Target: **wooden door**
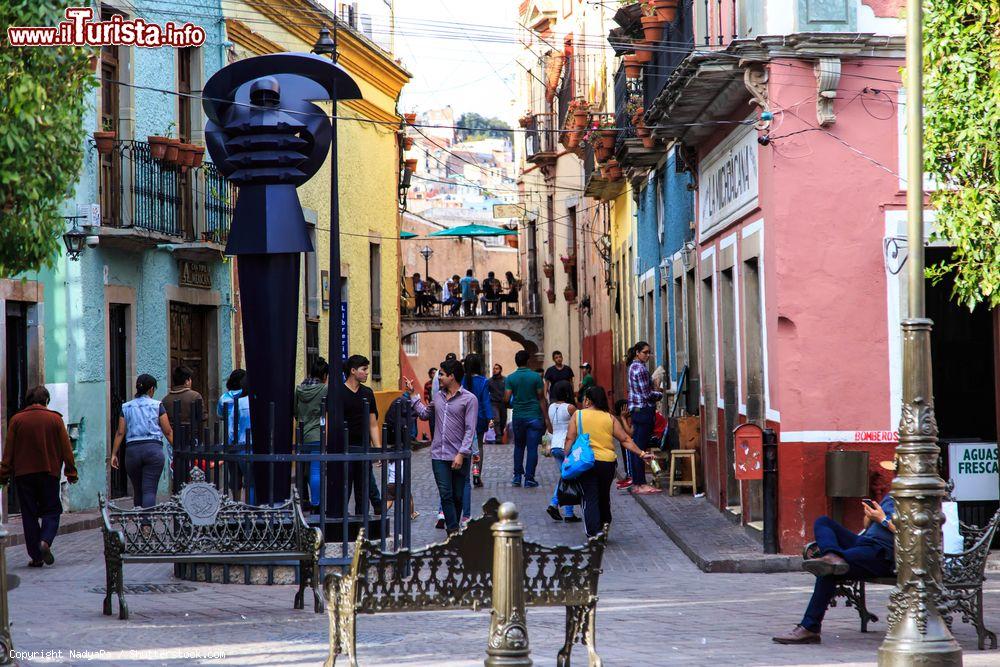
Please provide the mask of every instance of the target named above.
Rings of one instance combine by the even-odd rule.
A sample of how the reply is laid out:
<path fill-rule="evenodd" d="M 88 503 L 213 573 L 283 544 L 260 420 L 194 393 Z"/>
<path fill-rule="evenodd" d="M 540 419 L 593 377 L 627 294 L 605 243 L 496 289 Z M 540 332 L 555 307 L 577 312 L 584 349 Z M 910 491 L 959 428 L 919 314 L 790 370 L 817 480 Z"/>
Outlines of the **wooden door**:
<path fill-rule="evenodd" d="M 209 309 L 178 302 L 170 302 L 170 370 L 180 365 L 188 366 L 193 372 L 192 388 L 201 394 L 206 401 L 212 400 L 207 395 L 208 384 L 207 377 L 208 366 L 207 345 L 207 316 Z"/>

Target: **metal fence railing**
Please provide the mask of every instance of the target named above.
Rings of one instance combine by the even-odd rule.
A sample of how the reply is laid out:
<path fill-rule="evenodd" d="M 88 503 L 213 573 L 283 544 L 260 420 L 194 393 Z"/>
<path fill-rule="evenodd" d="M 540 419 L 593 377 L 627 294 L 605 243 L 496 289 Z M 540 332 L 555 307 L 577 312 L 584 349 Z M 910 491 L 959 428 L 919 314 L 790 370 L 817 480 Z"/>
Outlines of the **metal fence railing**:
<path fill-rule="evenodd" d="M 351 558 L 350 548 L 362 528 L 369 539 L 377 540 L 381 549 L 409 549 L 411 537 L 411 438 L 415 423 L 415 414 L 407 402 L 398 399 L 389 408 L 381 434 L 381 448 L 371 442 L 368 429 L 363 429 L 362 442 L 350 444 L 346 425 L 339 437 L 329 438 L 325 422 L 321 423 L 318 441 L 305 442 L 302 427 L 298 428 L 291 452 L 280 452 L 275 449 L 273 424 L 267 425 L 268 443 L 256 443 L 249 428 L 239 438 L 240 410 L 231 402 L 225 405 L 221 418 L 208 420 L 199 402 L 192 405 L 189 416 L 182 416 L 180 402 L 164 405 L 175 427 L 172 455 L 172 492 L 178 493 L 196 466 L 205 472 L 206 480 L 231 497 L 252 504 L 286 501 L 293 487 L 297 489 L 308 524 L 322 528 L 328 548 L 320 560 L 321 566 L 338 567 L 349 565 Z M 268 412 L 273 420 L 274 404 Z"/>
<path fill-rule="evenodd" d="M 693 0 L 683 0 L 678 7 L 675 20 L 667 25 L 662 38 L 653 53 L 653 62 L 643 67 L 643 102 L 646 110 L 651 109 L 655 100 L 659 96 L 674 70 L 690 53 L 694 47 L 694 29 L 692 5 Z"/>
<path fill-rule="evenodd" d="M 526 154 L 529 160 L 536 155 L 543 153 L 552 153 L 557 151 L 558 137 L 558 127 L 556 123 L 556 115 L 552 113 L 541 113 L 533 115 L 525 134 L 526 148 Z"/>

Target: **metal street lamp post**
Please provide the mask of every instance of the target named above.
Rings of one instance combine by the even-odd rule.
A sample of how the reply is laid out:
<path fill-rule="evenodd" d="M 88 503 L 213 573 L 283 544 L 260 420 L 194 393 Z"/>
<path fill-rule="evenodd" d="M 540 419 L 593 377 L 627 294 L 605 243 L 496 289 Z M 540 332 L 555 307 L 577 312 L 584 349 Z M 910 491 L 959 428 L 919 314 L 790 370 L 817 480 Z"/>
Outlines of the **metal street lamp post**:
<path fill-rule="evenodd" d="M 424 278 L 429 277 L 429 259 L 434 253 L 433 249 L 426 245 L 419 251 L 425 260 L 425 271 Z"/>
<path fill-rule="evenodd" d="M 907 7 L 906 94 L 908 158 L 907 163 L 908 261 L 908 298 L 907 317 L 901 324 L 903 336 L 903 401 L 899 435 L 897 475 L 891 486 L 895 503 L 897 586 L 890 595 L 888 622 L 889 630 L 877 653 L 880 667 L 911 665 L 949 666 L 962 664 L 962 652 L 941 615 L 938 604 L 942 593 L 942 500 L 946 486 L 937 471 L 939 451 L 933 398 L 930 336 L 933 323 L 925 317 L 923 201 L 922 26 L 922 2 L 908 2 Z"/>

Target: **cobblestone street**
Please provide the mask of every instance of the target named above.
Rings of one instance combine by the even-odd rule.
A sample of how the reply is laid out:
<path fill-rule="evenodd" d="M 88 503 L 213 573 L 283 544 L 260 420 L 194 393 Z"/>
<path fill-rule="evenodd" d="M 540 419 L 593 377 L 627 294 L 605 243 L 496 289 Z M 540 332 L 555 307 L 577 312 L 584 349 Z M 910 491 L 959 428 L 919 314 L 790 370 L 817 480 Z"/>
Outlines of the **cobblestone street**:
<path fill-rule="evenodd" d="M 8 550 L 9 570 L 21 577 L 21 586 L 10 593 L 15 649 L 36 654 L 20 664 L 182 665 L 197 664 L 257 665 L 318 665 L 327 655 L 327 616 L 291 609 L 294 587 L 229 585 L 180 582 L 195 591 L 129 595 L 130 621 L 101 615 L 101 594 L 93 590 L 105 584 L 100 531 L 87 530 L 59 538 L 55 543 L 56 567 L 30 570 L 22 547 Z M 598 646 L 606 666 L 707 665 L 790 665 L 873 664 L 885 623 L 875 624 L 876 632 L 860 634 L 855 610 L 838 607 L 828 614 L 822 646 L 782 647 L 770 642 L 771 634 L 791 628 L 799 619 L 811 589 L 812 577 L 803 573 L 769 574 L 706 574 L 698 570 L 630 496 L 616 493 L 614 500 L 615 519 L 601 583 Z M 375 666 L 429 665 L 470 666 L 483 664 L 489 613 L 456 612 L 358 617 L 358 644 L 360 664 Z M 551 459 L 540 459 L 539 489 L 509 488 L 510 447 L 495 446 L 488 449 L 485 489 L 476 491 L 476 505 L 491 495 L 518 503 L 530 539 L 546 543 L 579 543 L 583 537 L 582 524 L 556 524 L 543 513 L 557 470 Z M 564 611 L 554 608 L 529 611 L 529 632 L 535 665 L 553 665 L 562 639 Z M 414 461 L 416 499 L 421 516 L 415 523 L 414 544 L 421 544 L 444 536 L 433 528 L 436 500 L 425 449 Z M 175 583 L 170 565 L 132 565 L 125 568 L 126 584 Z M 965 665 L 997 664 L 997 652 L 977 652 L 972 627 L 956 624 L 956 633 L 965 650 Z M 1000 626 L 1000 581 L 987 582 L 987 626 Z M 870 593 L 870 607 L 883 617 L 888 590 L 880 587 Z M 42 657 L 45 651 L 63 651 L 61 656 Z M 583 664 L 586 652 L 579 652 L 576 663 Z"/>

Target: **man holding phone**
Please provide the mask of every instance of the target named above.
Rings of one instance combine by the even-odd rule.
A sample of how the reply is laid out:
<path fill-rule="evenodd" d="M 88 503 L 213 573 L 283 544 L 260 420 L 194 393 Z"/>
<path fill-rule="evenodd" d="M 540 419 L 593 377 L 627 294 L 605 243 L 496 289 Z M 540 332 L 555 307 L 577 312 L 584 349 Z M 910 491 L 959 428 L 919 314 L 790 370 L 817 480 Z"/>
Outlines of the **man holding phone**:
<path fill-rule="evenodd" d="M 821 626 L 825 613 L 834 594 L 838 577 L 879 577 L 892 576 L 894 569 L 894 534 L 896 530 L 893 520 L 895 505 L 892 496 L 887 494 L 879 504 L 868 498 L 861 500 L 865 518 L 865 530 L 859 535 L 826 516 L 819 517 L 814 524 L 814 534 L 819 556 L 804 561 L 802 568 L 816 576 L 815 588 L 802 621 L 788 635 L 772 637 L 773 641 L 780 644 L 806 644 L 821 643 Z"/>
<path fill-rule="evenodd" d="M 431 446 L 432 471 L 439 491 L 446 529 L 449 535 L 458 532 L 462 515 L 463 493 L 469 478 L 472 450 L 477 432 L 478 402 L 473 394 L 462 387 L 464 372 L 462 364 L 454 359 L 448 359 L 441 364 L 438 376 L 439 389 L 433 392 L 431 405 L 424 405 L 418 392 L 409 399 L 418 417 L 425 420 L 434 420 L 433 438 Z M 413 394 L 414 389 L 412 379 L 403 378 L 407 395 Z"/>

